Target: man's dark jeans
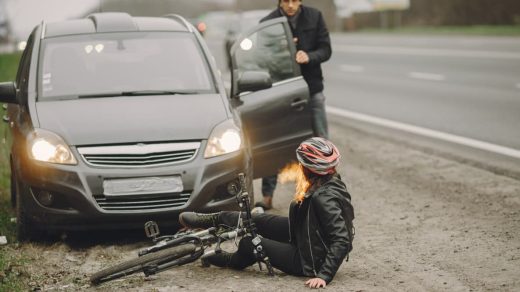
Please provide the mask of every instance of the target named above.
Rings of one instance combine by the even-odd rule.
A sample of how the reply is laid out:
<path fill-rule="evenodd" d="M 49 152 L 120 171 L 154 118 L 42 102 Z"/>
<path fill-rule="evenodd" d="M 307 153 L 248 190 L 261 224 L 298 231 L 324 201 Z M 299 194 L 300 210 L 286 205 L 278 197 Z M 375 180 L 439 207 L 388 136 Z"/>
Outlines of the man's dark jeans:
<path fill-rule="evenodd" d="M 312 110 L 313 118 L 312 124 L 314 136 L 329 139 L 328 131 L 328 127 L 325 108 L 325 95 L 321 92 L 317 93 L 312 95 L 310 101 L 310 105 Z"/>

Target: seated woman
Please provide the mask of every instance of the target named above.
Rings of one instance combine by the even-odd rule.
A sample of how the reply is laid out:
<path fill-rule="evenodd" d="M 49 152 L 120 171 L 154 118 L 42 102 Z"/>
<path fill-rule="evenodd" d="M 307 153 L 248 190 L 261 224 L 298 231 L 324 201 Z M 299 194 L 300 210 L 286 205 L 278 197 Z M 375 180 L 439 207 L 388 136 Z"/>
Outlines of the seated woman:
<path fill-rule="evenodd" d="M 352 249 L 354 212 L 350 195 L 336 170 L 339 161 L 340 155 L 336 147 L 329 141 L 323 138 L 313 137 L 300 144 L 296 151 L 299 164 L 307 183 L 306 188 L 302 193 L 297 193 L 295 198 L 290 207 L 288 218 L 271 214 L 253 214 L 253 220 L 257 228 L 258 234 L 262 236 L 261 244 L 273 267 L 291 275 L 312 277 L 305 284 L 312 288 L 324 287 L 331 282 L 342 262 Z M 222 252 L 209 257 L 208 261 L 213 265 L 238 269 L 242 269 L 256 263 L 254 248 L 251 237 L 246 236 L 241 239 L 237 251 L 233 253 Z M 223 224 L 229 226 L 235 226 L 240 212 L 225 211 L 217 213 L 207 214 L 189 212 L 180 213 L 179 220 L 182 225 L 192 228 L 207 228 Z"/>

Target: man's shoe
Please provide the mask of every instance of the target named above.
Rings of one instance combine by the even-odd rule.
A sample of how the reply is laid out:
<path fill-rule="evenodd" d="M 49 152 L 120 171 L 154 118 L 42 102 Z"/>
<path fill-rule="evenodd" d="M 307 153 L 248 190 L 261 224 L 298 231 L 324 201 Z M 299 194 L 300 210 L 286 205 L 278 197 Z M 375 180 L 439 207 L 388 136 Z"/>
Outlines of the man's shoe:
<path fill-rule="evenodd" d="M 199 228 L 206 229 L 212 227 L 218 227 L 218 218 L 220 213 L 211 213 L 207 214 L 203 213 L 188 212 L 184 212 L 179 215 L 179 222 L 184 226 L 190 228 Z"/>
<path fill-rule="evenodd" d="M 273 197 L 268 195 L 263 194 L 262 202 L 257 202 L 255 205 L 255 207 L 260 207 L 264 209 L 265 210 L 269 210 L 273 208 L 273 204 L 272 203 Z"/>
<path fill-rule="evenodd" d="M 235 253 L 230 253 L 223 251 L 219 252 L 206 258 L 206 262 L 212 265 L 220 267 L 229 267 L 231 260 L 231 259 L 234 254 Z"/>
<path fill-rule="evenodd" d="M 258 207 L 259 207 L 265 210 L 269 210 L 272 209 L 272 205 L 267 205 L 266 203 L 262 202 L 258 202 L 253 206 Z"/>

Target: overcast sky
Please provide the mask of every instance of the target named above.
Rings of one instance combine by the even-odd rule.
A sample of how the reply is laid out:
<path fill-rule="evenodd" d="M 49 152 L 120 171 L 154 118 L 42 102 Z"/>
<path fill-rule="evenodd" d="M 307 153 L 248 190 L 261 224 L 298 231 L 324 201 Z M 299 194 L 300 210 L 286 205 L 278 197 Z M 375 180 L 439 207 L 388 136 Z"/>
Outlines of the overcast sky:
<path fill-rule="evenodd" d="M 26 40 L 33 28 L 44 20 L 47 22 L 57 21 L 66 19 L 82 17 L 88 12 L 99 7 L 101 1 L 105 2 L 108 0 L 0 0 L 0 8 L 5 10 L 10 21 L 12 33 L 17 40 Z M 234 1 L 252 1 L 250 0 L 191 0 L 193 1 L 222 3 L 234 3 Z M 175 0 L 169 0 L 174 3 Z M 264 0 L 255 0 L 258 1 L 266 1 Z"/>
<path fill-rule="evenodd" d="M 10 20 L 12 32 L 17 39 L 21 40 L 25 40 L 35 26 L 43 21 L 49 22 L 78 17 L 82 16 L 90 9 L 97 7 L 99 0 L 0 0 L 4 5 L 5 9 Z"/>

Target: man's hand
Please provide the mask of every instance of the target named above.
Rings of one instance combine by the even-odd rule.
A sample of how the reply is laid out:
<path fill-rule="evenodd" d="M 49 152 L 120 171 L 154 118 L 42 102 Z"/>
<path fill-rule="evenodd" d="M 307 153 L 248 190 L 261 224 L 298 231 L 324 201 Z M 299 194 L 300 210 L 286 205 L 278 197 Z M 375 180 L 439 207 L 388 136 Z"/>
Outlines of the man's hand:
<path fill-rule="evenodd" d="M 298 50 L 296 54 L 296 62 L 299 64 L 307 64 L 309 61 L 309 57 L 307 53 L 301 50 Z"/>
<path fill-rule="evenodd" d="M 305 285 L 309 286 L 309 288 L 319 288 L 323 287 L 324 288 L 326 287 L 326 283 L 323 279 L 319 278 L 312 278 L 305 282 Z"/>

